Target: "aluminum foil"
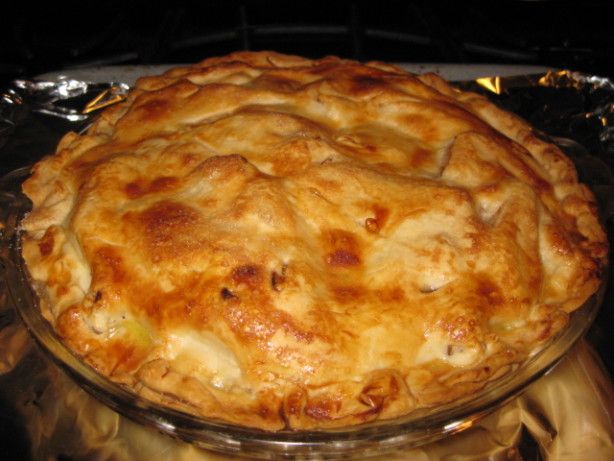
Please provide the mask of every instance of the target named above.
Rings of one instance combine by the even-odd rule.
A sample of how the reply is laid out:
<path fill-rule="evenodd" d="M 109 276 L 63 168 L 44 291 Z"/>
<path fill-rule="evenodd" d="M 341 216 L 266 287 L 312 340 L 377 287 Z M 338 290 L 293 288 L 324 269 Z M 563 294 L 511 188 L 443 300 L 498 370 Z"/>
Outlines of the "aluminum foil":
<path fill-rule="evenodd" d="M 488 94 L 497 103 L 525 118 L 534 126 L 554 136 L 568 137 L 580 143 L 594 155 L 602 157 L 610 166 L 614 165 L 614 82 L 606 78 L 568 71 L 554 71 L 541 75 L 510 77 L 492 77 L 480 78 L 471 82 L 461 82 L 460 87 Z"/>
<path fill-rule="evenodd" d="M 614 326 L 613 310 L 603 309 L 589 336 L 590 346 L 583 342 L 550 374 L 532 385 L 526 393 L 467 431 L 427 447 L 388 455 L 384 459 L 461 460 L 580 459 L 588 456 L 593 461 L 614 459 L 614 389 L 600 362 L 591 352 L 595 347 L 610 370 L 614 370 L 614 349 L 610 332 Z M 0 278 L 0 417 L 19 427 L 25 427 L 28 439 L 23 441 L 27 452 L 14 452 L 12 458 L 57 459 L 176 459 L 219 460 L 229 458 L 204 452 L 126 420 L 94 400 L 41 355 L 7 303 Z M 590 185 L 598 198 L 610 239 L 614 242 L 614 175 L 614 83 L 608 79 L 575 72 L 564 71 L 514 77 L 491 77 L 458 83 L 462 88 L 488 95 L 493 101 L 526 119 L 562 148 L 575 162 L 582 181 Z M 66 131 L 82 131 L 101 109 L 122 100 L 129 88 L 122 82 L 95 83 L 66 79 L 53 82 L 17 80 L 0 95 L 0 221 L 11 218 L 2 215 L 3 204 L 14 200 L 29 166 L 45 155 L 53 153 L 56 144 Z M 614 300 L 614 295 L 606 293 L 606 307 Z"/>
<path fill-rule="evenodd" d="M 52 153 L 58 141 L 67 131 L 82 131 L 101 109 L 123 100 L 129 88 L 127 84 L 119 82 L 99 83 L 91 83 L 69 79 L 63 79 L 55 82 L 16 80 L 0 96 L 0 176 L 20 167 L 31 165 L 43 156 Z"/>

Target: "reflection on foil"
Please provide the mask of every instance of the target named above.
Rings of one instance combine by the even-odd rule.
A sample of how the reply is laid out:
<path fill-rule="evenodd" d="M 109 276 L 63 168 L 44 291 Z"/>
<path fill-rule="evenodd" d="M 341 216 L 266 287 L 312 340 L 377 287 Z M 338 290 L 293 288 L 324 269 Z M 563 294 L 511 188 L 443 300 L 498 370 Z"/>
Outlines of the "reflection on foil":
<path fill-rule="evenodd" d="M 63 79 L 55 82 L 15 80 L 12 85 L 2 96 L 2 101 L 9 104 L 23 104 L 25 99 L 30 104 L 32 112 L 49 115 L 65 119 L 71 122 L 78 122 L 86 120 L 92 112 L 108 106 L 124 99 L 125 95 L 129 89 L 128 85 L 121 83 L 91 83 L 69 79 Z"/>
<path fill-rule="evenodd" d="M 484 88 L 489 91 L 494 93 L 498 95 L 502 93 L 500 77 L 485 77 L 476 79 L 476 83 Z"/>
<path fill-rule="evenodd" d="M 512 89 L 539 86 L 553 88 L 564 88 L 569 87 L 584 91 L 588 89 L 593 91 L 598 90 L 604 90 L 614 91 L 614 83 L 607 78 L 588 75 L 578 72 L 574 72 L 567 70 L 549 71 L 547 73 L 539 75 L 528 75 L 505 77 L 495 76 L 479 78 L 472 82 L 464 82 L 468 85 L 474 83 L 493 93 L 499 95 Z"/>
<path fill-rule="evenodd" d="M 397 460 L 427 460 L 460 459 L 517 460 L 544 459 L 589 459 L 593 461 L 614 459 L 614 435 L 611 428 L 614 415 L 614 388 L 588 345 L 582 343 L 552 373 L 530 386 L 525 394 L 478 423 L 436 444 L 410 450 L 401 450 L 378 459 Z M 16 412 L 26 423 L 33 456 L 38 459 L 91 459 L 144 460 L 157 459 L 226 460 L 238 458 L 213 454 L 163 435 L 126 419 L 99 403 L 42 356 L 4 298 L 4 282 L 0 279 L 0 398 L 13 403 Z M 537 75 L 481 78 L 475 81 L 459 83 L 463 88 L 487 94 L 499 104 L 517 113 L 545 132 L 574 160 L 584 182 L 590 183 L 600 202 L 606 218 L 614 215 L 613 185 L 614 147 L 614 84 L 609 79 L 568 71 Z M 30 139 L 45 140 L 49 146 L 55 145 L 58 136 L 69 130 L 78 131 L 101 109 L 122 101 L 129 87 L 123 83 L 94 84 L 69 79 L 53 82 L 16 81 L 0 95 L 0 164 L 5 165 L 10 157 L 12 168 L 27 165 L 50 152 L 33 146 L 30 152 L 24 152 Z M 16 190 L 27 169 L 10 177 L 11 189 Z M 532 452 L 522 447 L 527 432 L 537 448 Z M 601 333 L 597 324 L 593 342 L 609 338 L 609 332 Z M 16 197 L 10 195 L 0 197 L 0 215 L 3 209 L 2 202 Z M 0 184 L 5 191 L 9 184 Z M 0 246 L 8 240 L 1 238 Z"/>
<path fill-rule="evenodd" d="M 542 86 L 551 87 L 572 87 L 582 91 L 588 86 L 593 90 L 606 89 L 610 91 L 614 91 L 614 83 L 607 78 L 596 76 L 587 75 L 579 72 L 574 72 L 567 70 L 560 71 L 551 71 L 538 78 L 538 84 Z"/>
<path fill-rule="evenodd" d="M 114 85 L 103 91 L 92 100 L 88 102 L 82 111 L 82 114 L 90 114 L 97 111 L 122 101 L 126 98 L 126 94 L 125 89 L 119 86 Z"/>

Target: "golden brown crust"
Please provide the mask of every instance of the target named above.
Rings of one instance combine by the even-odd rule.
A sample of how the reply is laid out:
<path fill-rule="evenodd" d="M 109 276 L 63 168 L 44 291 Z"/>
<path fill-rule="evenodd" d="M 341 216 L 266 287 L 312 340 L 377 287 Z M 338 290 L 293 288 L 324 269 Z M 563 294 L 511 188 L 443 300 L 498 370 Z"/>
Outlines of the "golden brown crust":
<path fill-rule="evenodd" d="M 538 139 L 526 123 L 475 94 L 459 92 L 434 75 L 414 76 L 384 63 L 360 64 L 331 57 L 315 61 L 268 52 L 243 52 L 171 70 L 161 76 L 140 79 L 126 101 L 106 111 L 85 135 L 66 134 L 54 155 L 39 162 L 23 188 L 35 206 L 24 222 L 23 253 L 34 281 L 41 286 L 48 317 L 66 343 L 102 373 L 149 398 L 196 414 L 266 429 L 342 426 L 406 414 L 417 408 L 444 403 L 471 392 L 512 367 L 566 325 L 567 313 L 579 307 L 597 288 L 608 248 L 591 193 L 579 183 L 571 162 L 554 146 Z"/>

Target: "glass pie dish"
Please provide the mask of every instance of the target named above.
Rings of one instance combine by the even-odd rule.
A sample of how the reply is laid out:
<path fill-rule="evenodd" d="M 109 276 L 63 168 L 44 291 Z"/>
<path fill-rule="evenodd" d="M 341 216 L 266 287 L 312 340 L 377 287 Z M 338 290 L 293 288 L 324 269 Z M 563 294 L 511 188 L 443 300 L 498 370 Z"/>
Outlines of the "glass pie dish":
<path fill-rule="evenodd" d="M 39 310 L 37 296 L 31 285 L 28 274 L 21 256 L 19 222 L 30 206 L 29 201 L 17 191 L 19 185 L 28 173 L 28 169 L 20 169 L 6 176 L 0 182 L 3 203 L 2 260 L 9 293 L 15 309 L 43 351 L 76 382 L 100 401 L 126 417 L 202 448 L 224 453 L 268 459 L 292 458 L 309 459 L 375 455 L 403 447 L 413 447 L 432 442 L 470 427 L 483 417 L 505 404 L 519 394 L 530 384 L 553 368 L 578 339 L 586 333 L 597 313 L 603 296 L 605 284 L 580 308 L 571 314 L 567 327 L 512 371 L 486 385 L 481 391 L 442 406 L 416 411 L 401 418 L 377 421 L 357 426 L 322 430 L 268 432 L 193 416 L 146 400 L 99 374 L 65 346 Z"/>

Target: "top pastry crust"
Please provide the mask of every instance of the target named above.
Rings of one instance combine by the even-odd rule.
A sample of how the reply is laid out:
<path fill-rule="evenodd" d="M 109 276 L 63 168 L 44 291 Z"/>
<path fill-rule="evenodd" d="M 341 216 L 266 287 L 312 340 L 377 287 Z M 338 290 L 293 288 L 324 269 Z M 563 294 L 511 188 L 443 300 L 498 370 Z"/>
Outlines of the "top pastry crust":
<path fill-rule="evenodd" d="M 54 154 L 39 162 L 22 188 L 34 204 L 24 222 L 23 255 L 41 298 L 42 310 L 64 341 L 98 371 L 151 399 L 197 415 L 270 430 L 343 426 L 402 415 L 464 396 L 513 368 L 566 324 L 569 313 L 581 305 L 598 287 L 608 248 L 590 191 L 578 181 L 573 165 L 555 146 L 540 139 L 524 121 L 500 109 L 481 96 L 456 90 L 434 74 L 414 76 L 396 67 L 378 62 L 363 64 L 331 57 L 313 60 L 267 52 L 242 52 L 140 79 L 126 101 L 106 110 L 84 135 L 66 134 Z"/>

